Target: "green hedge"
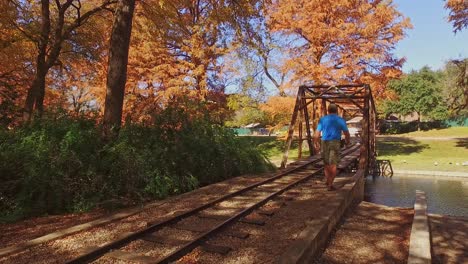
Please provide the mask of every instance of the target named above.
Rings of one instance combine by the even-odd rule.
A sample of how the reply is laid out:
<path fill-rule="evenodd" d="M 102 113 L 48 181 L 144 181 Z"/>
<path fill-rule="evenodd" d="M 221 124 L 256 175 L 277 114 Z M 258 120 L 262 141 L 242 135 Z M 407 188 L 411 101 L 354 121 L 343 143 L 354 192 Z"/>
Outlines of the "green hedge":
<path fill-rule="evenodd" d="M 245 173 L 259 173 L 273 168 L 260 152 L 250 145 L 237 139 L 231 130 L 212 123 L 206 118 L 191 119 L 183 110 L 167 109 L 155 118 L 154 126 L 129 125 L 122 128 L 118 138 L 109 144 L 100 139 L 99 127 L 94 120 L 84 119 L 72 119 L 65 117 L 53 120 L 44 120 L 13 131 L 0 131 L 0 180 L 2 184 L 0 188 L 0 217 L 14 219 L 35 215 L 82 211 L 87 210 L 109 200 L 136 202 L 151 199 L 158 199 L 191 190 L 195 188 Z"/>

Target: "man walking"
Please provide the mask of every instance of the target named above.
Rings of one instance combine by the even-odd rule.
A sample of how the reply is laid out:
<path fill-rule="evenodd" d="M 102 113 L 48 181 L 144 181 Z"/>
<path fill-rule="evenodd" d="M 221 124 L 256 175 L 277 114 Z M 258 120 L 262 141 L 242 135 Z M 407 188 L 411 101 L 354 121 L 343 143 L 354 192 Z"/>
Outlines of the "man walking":
<path fill-rule="evenodd" d="M 350 135 L 344 119 L 337 115 L 337 106 L 334 104 L 329 104 L 328 109 L 328 114 L 320 119 L 316 130 L 314 134 L 314 147 L 317 153 L 320 147 L 324 165 L 324 171 L 326 180 L 327 188 L 330 191 L 335 190 L 333 183 L 337 173 L 337 165 L 340 160 L 340 150 L 341 132 L 343 131 L 345 137 L 346 145 L 350 145 Z M 320 132 L 322 136 L 321 149 L 319 144 Z"/>

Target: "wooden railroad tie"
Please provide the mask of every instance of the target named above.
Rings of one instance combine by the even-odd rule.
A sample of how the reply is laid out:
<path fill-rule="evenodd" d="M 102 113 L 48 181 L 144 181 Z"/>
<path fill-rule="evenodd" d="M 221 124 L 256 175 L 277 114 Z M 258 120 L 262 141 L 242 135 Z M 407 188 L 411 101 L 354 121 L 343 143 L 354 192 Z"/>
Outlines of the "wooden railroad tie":
<path fill-rule="evenodd" d="M 272 216 L 275 214 L 275 210 L 258 210 L 257 213 L 261 215 Z"/>
<path fill-rule="evenodd" d="M 224 235 L 233 237 L 241 239 L 245 239 L 249 237 L 251 235 L 248 233 L 239 231 L 231 230 L 233 231 L 229 231 L 225 233 L 223 233 Z"/>
<path fill-rule="evenodd" d="M 224 220 L 222 221 L 229 219 L 229 216 L 220 215 L 212 214 L 198 214 L 197 216 L 201 218 L 213 219 L 218 220 Z"/>
<path fill-rule="evenodd" d="M 187 242 L 191 242 L 189 240 L 185 240 L 174 238 L 170 238 L 159 235 L 153 234 L 148 234 L 141 238 L 146 241 L 160 244 L 164 244 L 172 246 L 175 246 L 187 243 Z"/>
<path fill-rule="evenodd" d="M 172 228 L 180 230 L 193 232 L 198 233 L 204 233 L 208 231 L 209 229 L 198 227 L 200 226 L 195 226 L 177 225 L 173 225 Z"/>
<path fill-rule="evenodd" d="M 81 254 L 85 254 L 92 251 L 99 249 L 99 246 L 87 246 L 83 247 L 79 249 L 78 248 L 78 253 Z"/>
<path fill-rule="evenodd" d="M 260 225 L 261 226 L 265 225 L 265 221 L 261 220 L 245 218 L 242 218 L 242 219 L 238 221 L 240 222 L 248 224 Z"/>
<path fill-rule="evenodd" d="M 221 255 L 225 255 L 231 251 L 232 250 L 230 247 L 217 245 L 206 243 L 204 243 L 201 247 L 201 249 L 207 252 L 221 254 Z"/>
<path fill-rule="evenodd" d="M 140 263 L 154 263 L 158 260 L 154 257 L 148 256 L 135 253 L 131 252 L 128 252 L 120 250 L 115 250 L 111 252 L 104 255 L 115 259 L 117 259 L 127 261 L 132 261 Z"/>

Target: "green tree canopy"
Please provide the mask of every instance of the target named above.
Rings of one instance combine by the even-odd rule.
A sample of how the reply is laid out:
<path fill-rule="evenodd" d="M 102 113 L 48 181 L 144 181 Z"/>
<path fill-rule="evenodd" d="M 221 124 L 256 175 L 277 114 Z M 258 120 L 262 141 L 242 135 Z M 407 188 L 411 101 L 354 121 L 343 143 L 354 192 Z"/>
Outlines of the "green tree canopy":
<path fill-rule="evenodd" d="M 448 114 L 447 105 L 443 99 L 441 78 L 442 80 L 442 73 L 433 71 L 428 67 L 426 66 L 418 71 L 413 71 L 399 80 L 395 80 L 390 83 L 388 88 L 396 93 L 399 99 L 395 100 L 387 100 L 385 103 L 385 110 L 386 114 L 394 113 L 398 114 L 405 115 L 415 112 L 419 115 L 419 122 L 423 116 L 425 120 L 440 120 L 446 118 Z"/>
<path fill-rule="evenodd" d="M 226 126 L 233 127 L 239 127 L 244 126 L 251 123 L 260 123 L 264 124 L 265 116 L 264 112 L 259 109 L 258 102 L 251 97 L 247 95 L 239 94 L 233 94 L 228 97 L 228 106 L 231 111 L 233 111 L 233 115 L 231 119 L 226 122 Z"/>
<path fill-rule="evenodd" d="M 468 116 L 468 58 L 458 60 L 451 60 L 445 65 L 443 81 L 443 93 L 449 109 L 449 113 L 451 117 L 464 116 Z"/>

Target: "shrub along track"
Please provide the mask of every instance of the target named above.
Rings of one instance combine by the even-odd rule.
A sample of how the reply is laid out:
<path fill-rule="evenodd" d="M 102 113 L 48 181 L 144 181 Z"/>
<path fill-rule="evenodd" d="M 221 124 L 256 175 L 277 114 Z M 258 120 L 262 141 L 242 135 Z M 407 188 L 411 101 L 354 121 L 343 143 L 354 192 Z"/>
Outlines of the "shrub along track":
<path fill-rule="evenodd" d="M 321 173 L 323 168 L 307 169 L 311 165 L 317 165 L 321 160 L 317 155 L 308 160 L 297 162 L 293 167 L 285 170 L 265 180 L 229 194 L 191 210 L 158 223 L 150 224 L 142 230 L 125 235 L 118 239 L 100 246 L 88 248 L 87 252 L 72 260 L 67 263 L 85 263 L 97 260 L 97 262 L 108 262 L 115 259 L 148 263 L 169 263 L 179 259 L 198 247 L 210 252 L 227 253 L 231 248 L 209 244 L 209 240 L 217 236 L 230 236 L 244 239 L 249 234 L 237 232 L 228 228 L 237 222 L 243 222 L 262 225 L 264 222 L 254 217 L 260 215 L 270 215 L 274 212 L 266 208 L 275 207 L 275 199 L 283 193 L 299 184 L 304 182 Z M 343 151 L 342 156 L 355 152 L 360 146 L 353 146 Z M 145 252 L 136 253 L 132 252 L 136 248 L 146 248 Z M 204 218 L 203 225 L 198 224 Z"/>

